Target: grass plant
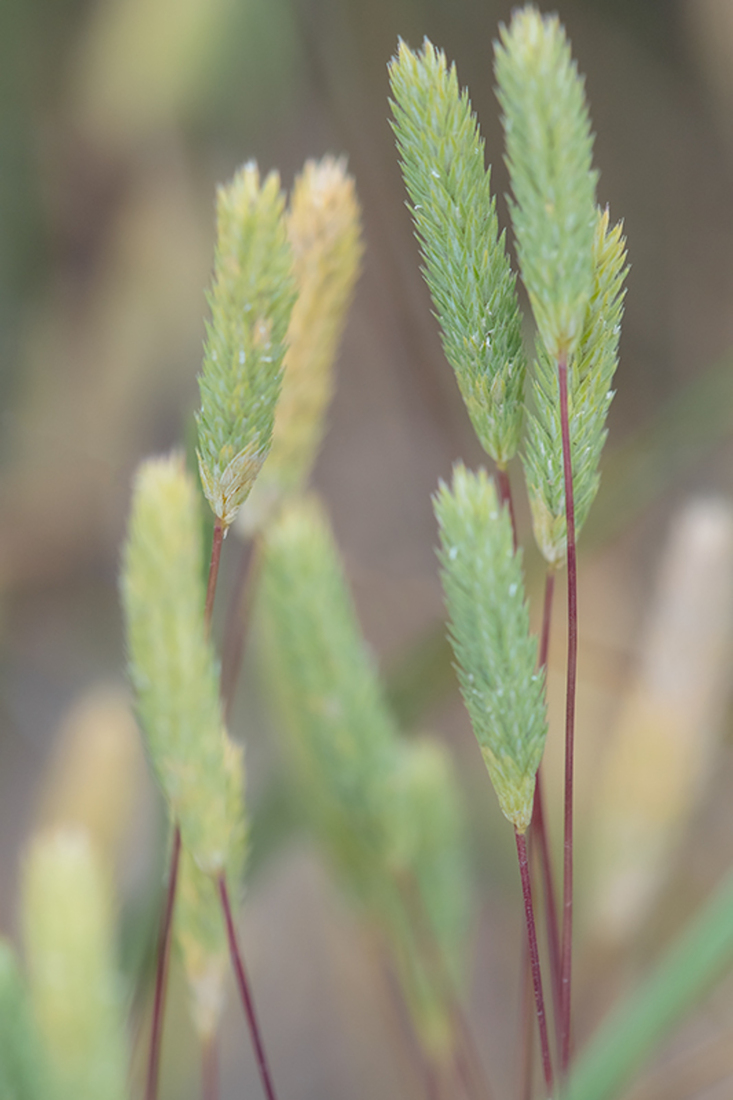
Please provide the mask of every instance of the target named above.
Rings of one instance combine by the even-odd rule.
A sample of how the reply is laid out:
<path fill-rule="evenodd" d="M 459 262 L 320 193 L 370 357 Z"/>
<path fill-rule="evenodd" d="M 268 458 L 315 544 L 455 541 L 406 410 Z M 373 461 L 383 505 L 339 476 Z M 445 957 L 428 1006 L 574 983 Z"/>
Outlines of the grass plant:
<path fill-rule="evenodd" d="M 288 203 L 276 172 L 264 177 L 248 162 L 218 194 L 216 250 L 197 416 L 198 485 L 179 454 L 147 459 L 136 473 L 120 578 L 130 680 L 144 745 L 166 809 L 170 857 L 158 939 L 145 1087 L 146 1100 L 157 1097 L 169 961 L 174 944 L 184 963 L 192 1019 L 202 1052 L 204 1100 L 219 1097 L 217 1040 L 229 964 L 244 1008 L 264 1094 L 275 1100 L 275 1088 L 236 926 L 247 870 L 249 824 L 244 795 L 243 750 L 227 726 L 247 626 L 241 608 L 257 588 L 257 634 L 295 802 L 340 885 L 399 977 L 399 991 L 420 1051 L 421 1088 L 434 1100 L 493 1096 L 463 1009 L 471 966 L 466 943 L 472 904 L 462 792 L 447 747 L 424 733 L 407 738 L 364 639 L 326 509 L 307 488 L 334 386 L 332 369 L 363 252 L 356 188 L 341 159 L 307 163 Z M 597 206 L 592 130 L 584 86 L 561 23 L 530 5 L 518 10 L 495 44 L 495 75 L 505 134 L 512 238 L 501 228 L 479 125 L 454 67 L 428 39 L 417 52 L 401 41 L 389 68 L 394 128 L 412 217 L 444 350 L 478 439 L 496 474 L 455 464 L 451 485 L 440 484 L 434 499 L 449 637 L 463 699 L 501 811 L 513 826 L 546 1099 L 615 1100 L 652 1051 L 733 960 L 733 892 L 728 879 L 682 931 L 638 989 L 615 1007 L 586 1048 L 574 1055 L 572 1010 L 574 721 L 578 647 L 577 542 L 599 488 L 599 466 L 618 355 L 627 262 L 622 226 Z M 34 836 L 23 873 L 24 964 L 0 941 L 0 1100 L 121 1100 L 132 1095 L 123 991 L 116 959 L 112 885 L 91 823 L 119 802 L 110 800 Z M 548 728 L 545 687 L 555 576 L 568 563 L 564 806 L 545 806 L 540 771 Z M 533 636 L 508 464 L 520 455 L 535 538 L 547 568 L 540 638 Z M 256 545 L 237 586 L 222 656 L 217 650 L 214 609 L 223 539 L 232 524 Z M 563 821 L 562 936 L 547 829 L 553 814 Z M 551 998 L 534 911 L 542 873 Z M 215 515 L 207 574 L 202 507 L 205 498 Z M 526 290 L 532 316 L 521 316 L 517 278 Z M 520 1093 L 533 1095 L 529 1074 Z"/>

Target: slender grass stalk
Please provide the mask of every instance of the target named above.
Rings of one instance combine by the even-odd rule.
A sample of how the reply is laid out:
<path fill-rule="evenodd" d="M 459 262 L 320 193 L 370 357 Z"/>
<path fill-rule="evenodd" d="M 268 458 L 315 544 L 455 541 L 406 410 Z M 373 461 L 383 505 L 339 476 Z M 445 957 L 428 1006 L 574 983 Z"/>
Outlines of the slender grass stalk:
<path fill-rule="evenodd" d="M 573 799 L 575 708 L 577 669 L 577 568 L 573 484 L 568 412 L 567 361 L 561 357 L 558 361 L 558 378 L 560 399 L 567 540 L 568 600 L 568 637 L 565 746 L 563 875 L 563 904 L 561 970 L 561 1005 L 560 1036 L 561 1046 L 560 1067 L 562 1075 L 566 1073 L 570 1056 L 571 1026 L 572 931 L 573 909 Z"/>
<path fill-rule="evenodd" d="M 253 595 L 261 560 L 261 541 L 256 534 L 244 544 L 241 550 L 238 568 L 224 633 L 224 642 L 222 652 L 221 683 L 221 697 L 226 722 L 229 721 L 241 666 L 241 662 L 247 635 Z"/>
<path fill-rule="evenodd" d="M 222 544 L 225 531 L 225 527 L 220 517 L 216 515 L 213 533 L 211 554 L 208 577 L 205 607 L 205 621 L 207 632 L 210 632 L 219 568 Z"/>
<path fill-rule="evenodd" d="M 532 831 L 537 840 L 542 871 L 545 902 L 545 914 L 555 1022 L 558 1029 L 561 1015 L 561 957 L 555 882 L 544 804 L 544 787 L 541 763 L 537 773 L 533 808 Z M 546 670 L 548 662 L 550 632 L 556 570 L 549 566 L 546 574 L 539 656 L 539 665 Z"/>
<path fill-rule="evenodd" d="M 506 467 L 497 466 L 497 484 L 500 503 L 507 506 L 510 516 L 512 529 L 514 550 L 516 552 L 518 548 L 518 537 L 516 519 L 511 485 Z"/>
<path fill-rule="evenodd" d="M 528 946 L 542 1056 L 543 1071 L 548 1093 L 551 1097 L 554 1087 L 554 1083 L 540 966 L 535 920 L 525 836 L 515 828 L 515 836 L 524 904 Z"/>
<path fill-rule="evenodd" d="M 158 1090 L 160 1056 L 171 945 L 173 916 L 181 846 L 180 828 L 176 825 L 174 829 L 165 906 L 162 914 L 157 951 L 156 975 L 149 1056 L 146 1081 L 145 1100 L 155 1100 Z"/>
<path fill-rule="evenodd" d="M 217 880 L 217 884 L 225 919 L 231 958 L 238 988 L 252 1038 L 261 1081 L 268 1100 L 276 1100 L 276 1095 L 255 1011 L 254 1003 L 244 965 L 243 957 L 239 948 L 225 876 L 221 874 Z"/>
<path fill-rule="evenodd" d="M 555 1024 L 558 1041 L 562 1008 L 561 987 L 561 955 L 555 883 L 544 805 L 542 770 L 541 763 L 537 771 L 530 834 L 532 840 L 536 840 L 539 851 L 539 861 L 541 869 L 545 902 L 545 919 Z M 546 575 L 538 666 L 547 669 L 551 620 L 555 578 L 555 570 L 549 566 Z M 530 867 L 535 855 L 535 849 L 530 845 Z M 523 969 L 529 974 L 529 960 L 527 956 Z M 524 1018 L 524 1026 L 531 1030 L 530 1020 Z M 531 1042 L 525 1036 L 525 1045 L 531 1052 Z"/>
<path fill-rule="evenodd" d="M 527 942 L 523 939 L 520 972 L 522 976 L 520 1008 L 520 1025 L 521 1045 L 519 1061 L 519 1070 L 520 1084 L 519 1095 L 522 1100 L 532 1100 L 534 1067 L 534 1012 L 532 1011 L 533 987 L 529 954 Z"/>

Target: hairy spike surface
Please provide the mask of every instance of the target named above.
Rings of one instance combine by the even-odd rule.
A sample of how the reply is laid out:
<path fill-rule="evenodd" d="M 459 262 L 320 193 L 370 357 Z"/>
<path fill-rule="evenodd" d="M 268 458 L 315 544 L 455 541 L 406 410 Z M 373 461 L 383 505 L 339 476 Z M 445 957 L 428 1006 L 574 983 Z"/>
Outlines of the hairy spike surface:
<path fill-rule="evenodd" d="M 424 270 L 442 332 L 443 344 L 482 447 L 502 467 L 517 450 L 521 431 L 526 360 L 522 346 L 521 325 L 514 276 L 506 253 L 504 234 L 499 234 L 495 205 L 490 188 L 490 171 L 485 168 L 484 143 L 466 91 L 460 91 L 454 65 L 448 68 L 445 56 L 426 39 L 422 51 L 417 55 L 402 42 L 390 66 L 394 127 L 413 219 L 425 266 Z"/>
<path fill-rule="evenodd" d="M 219 699 L 218 666 L 204 624 L 204 585 L 200 511 L 196 488 L 178 455 L 144 461 L 136 476 L 121 579 L 122 599 L 126 619 L 129 672 L 150 758 L 168 804 L 172 820 L 180 824 L 182 842 L 202 871 L 213 875 L 225 868 L 233 837 L 239 827 L 240 806 L 234 815 L 226 794 L 231 783 L 227 769 L 227 745 Z"/>
<path fill-rule="evenodd" d="M 570 45 L 557 15 L 544 16 L 531 4 L 515 12 L 508 29 L 502 26 L 495 52 L 495 70 L 506 138 L 506 156 L 514 199 L 510 205 L 521 272 L 544 348 L 553 360 L 568 359 L 580 339 L 586 306 L 592 292 L 592 247 L 595 219 L 597 173 L 592 169 L 592 137 L 583 81 L 571 56 Z"/>
<path fill-rule="evenodd" d="M 478 742 L 505 817 L 523 834 L 531 818 L 536 773 L 543 752 L 547 729 L 543 670 L 537 671 L 537 640 L 529 633 L 529 615 L 524 593 L 520 551 L 514 552 L 511 522 L 507 509 L 500 507 L 494 485 L 482 469 L 474 475 L 459 463 L 455 468 L 452 489 L 442 484 L 434 503 L 440 528 L 442 577 L 449 617 L 449 632 L 456 659 L 460 686 Z"/>
<path fill-rule="evenodd" d="M 113 907 L 109 882 L 94 852 L 86 830 L 68 828 L 41 833 L 33 841 L 25 865 L 22 896 L 22 918 L 31 997 L 35 1017 L 48 1062 L 49 1094 L 54 1100 L 124 1100 L 127 1093 L 127 1056 L 122 991 L 114 956 Z"/>
<path fill-rule="evenodd" d="M 261 582 L 262 603 L 270 676 L 284 722 L 291 735 L 290 746 L 303 787 L 307 812 L 328 845 L 332 856 L 359 896 L 368 893 L 373 869 L 384 860 L 385 842 L 384 807 L 396 728 L 385 704 L 373 665 L 366 650 L 327 521 L 315 499 L 289 504 L 268 532 Z"/>
<path fill-rule="evenodd" d="M 627 273 L 625 240 L 621 223 L 609 228 L 609 211 L 598 210 L 593 245 L 593 283 L 591 296 L 586 307 L 580 339 L 568 375 L 568 405 L 575 511 L 576 536 L 580 533 L 598 489 L 600 456 L 607 436 L 606 418 L 613 395 L 612 385 L 617 363 L 624 294 L 623 282 Z M 553 565 L 564 563 L 566 552 L 566 519 L 559 395 L 556 365 L 539 342 L 534 383 L 534 410 L 528 417 L 525 452 L 523 459 L 536 541 L 547 562 Z"/>
<path fill-rule="evenodd" d="M 270 449 L 275 407 L 280 391 L 286 332 L 294 299 L 291 259 L 284 217 L 284 198 L 277 173 L 270 173 L 262 184 L 256 164 L 248 163 L 236 173 L 230 184 L 219 189 L 217 203 L 217 240 L 213 286 L 208 296 L 212 316 L 207 326 L 204 359 L 199 381 L 201 407 L 198 417 L 198 460 L 203 490 L 217 518 L 228 528 L 249 492 Z"/>
<path fill-rule="evenodd" d="M 298 295 L 291 315 L 287 333 L 282 392 L 276 410 L 271 452 L 253 491 L 242 511 L 242 523 L 247 531 L 258 529 L 285 495 L 301 489 L 309 477 L 323 437 L 326 411 L 332 397 L 334 362 L 359 271 L 363 249 L 358 202 L 352 177 L 346 171 L 345 160 L 326 156 L 320 161 L 308 161 L 296 180 L 286 218 L 287 232 L 293 256 L 293 271 Z"/>
<path fill-rule="evenodd" d="M 445 1052 L 451 1026 L 443 973 L 437 973 L 432 961 L 437 955 L 453 980 L 459 978 L 468 907 L 460 803 L 450 765 L 438 748 L 429 743 L 403 743 L 383 697 L 381 686 L 361 634 L 332 535 L 323 512 L 313 499 L 288 503 L 267 532 L 261 587 L 261 613 L 271 684 L 289 740 L 289 758 L 296 771 L 306 814 L 345 884 L 380 927 L 393 950 L 413 1018 L 425 1044 Z"/>
<path fill-rule="evenodd" d="M 181 951 L 189 989 L 192 1016 L 198 1035 L 205 1047 L 216 1035 L 224 1006 L 225 984 L 229 962 L 229 948 L 220 898 L 215 880 L 201 871 L 185 847 L 181 852 L 175 919 L 175 935 Z M 235 905 L 240 897 L 247 851 L 247 838 L 242 799 L 243 779 L 243 749 L 226 737 L 225 756 L 228 784 L 225 794 L 229 818 L 233 823 L 226 866 L 227 883 L 230 897 Z"/>

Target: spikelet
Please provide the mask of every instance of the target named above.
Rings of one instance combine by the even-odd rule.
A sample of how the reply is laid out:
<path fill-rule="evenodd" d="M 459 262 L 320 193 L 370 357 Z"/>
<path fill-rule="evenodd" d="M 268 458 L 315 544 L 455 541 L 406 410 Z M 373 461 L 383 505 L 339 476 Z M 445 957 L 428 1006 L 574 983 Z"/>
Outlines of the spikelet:
<path fill-rule="evenodd" d="M 294 296 L 290 253 L 283 214 L 284 202 L 277 173 L 270 173 L 262 185 L 256 165 L 251 162 L 238 171 L 229 185 L 219 189 L 217 203 L 217 240 L 214 282 L 208 297 L 212 315 L 206 333 L 204 361 L 199 380 L 201 407 L 198 417 L 198 460 L 203 490 L 213 510 L 226 530 L 246 498 L 270 448 L 275 406 L 279 395 L 286 333 Z"/>
<path fill-rule="evenodd" d="M 225 794 L 229 787 L 226 743 L 219 697 L 218 666 L 204 627 L 204 586 L 200 515 L 196 490 L 178 455 L 144 461 L 136 476 L 121 578 L 122 601 L 126 621 L 130 679 L 135 690 L 137 708 L 151 762 L 168 803 L 171 817 L 180 824 L 182 841 L 202 872 L 214 875 L 225 868 L 237 823 Z"/>
<path fill-rule="evenodd" d="M 285 495 L 300 490 L 310 476 L 323 436 L 326 411 L 332 397 L 334 362 L 359 271 L 363 247 L 360 228 L 360 210 L 352 178 L 347 174 L 344 160 L 325 156 L 320 162 L 308 161 L 295 183 L 286 220 L 298 296 L 291 315 L 287 333 L 282 392 L 277 406 L 271 452 L 253 491 L 240 513 L 240 524 L 248 534 L 258 529 Z"/>
<path fill-rule="evenodd" d="M 526 361 L 522 347 L 521 324 L 515 285 L 490 190 L 490 172 L 484 165 L 484 143 L 466 91 L 460 92 L 454 65 L 448 69 L 445 56 L 426 39 L 422 51 L 416 55 L 402 42 L 390 65 L 394 127 L 416 232 L 425 264 L 424 272 L 441 326 L 443 344 L 482 447 L 502 467 L 517 450 L 521 431 Z"/>
<path fill-rule="evenodd" d="M 216 1034 L 224 1005 L 225 979 L 228 971 L 229 951 L 221 904 L 215 881 L 199 869 L 187 850 L 182 848 L 175 914 L 175 935 L 182 954 L 189 991 L 192 1015 L 195 1027 L 204 1047 Z M 230 898 L 235 907 L 240 894 L 246 858 L 247 841 L 242 802 L 243 770 L 243 750 L 227 737 L 225 745 L 228 786 L 225 794 L 230 819 L 234 822 L 226 866 L 227 884 Z"/>
<path fill-rule="evenodd" d="M 313 498 L 288 504 L 268 531 L 261 580 L 261 599 L 270 678 L 282 718 L 290 736 L 289 746 L 304 792 L 306 809 L 338 868 L 356 894 L 365 900 L 373 884 L 374 869 L 382 864 L 386 845 L 384 802 L 396 730 L 362 638 L 327 521 Z"/>
<path fill-rule="evenodd" d="M 48 1072 L 35 1025 L 31 1015 L 27 988 L 19 967 L 14 950 L 8 941 L 0 937 L 0 1096 L 5 1100 L 46 1100 L 49 1094 Z"/>
<path fill-rule="evenodd" d="M 575 511 L 576 537 L 580 534 L 599 486 L 599 459 L 607 436 L 606 417 L 613 395 L 611 387 L 618 362 L 618 348 L 624 296 L 623 282 L 627 273 L 625 241 L 620 223 L 609 229 L 609 212 L 598 210 L 593 245 L 593 285 L 591 297 L 586 307 L 581 335 L 568 376 L 568 412 L 571 446 Z M 564 562 L 566 551 L 566 520 L 559 394 L 556 365 L 539 342 L 534 383 L 534 411 L 528 418 L 524 466 L 536 541 L 547 562 L 553 566 Z"/>
<path fill-rule="evenodd" d="M 499 506 L 494 485 L 483 470 L 473 475 L 460 464 L 455 467 L 452 490 L 442 484 L 434 503 L 440 528 L 442 577 L 450 622 L 449 627 L 461 689 L 484 760 L 504 813 L 520 834 L 526 830 L 531 818 L 536 772 L 542 756 L 547 730 L 543 672 L 537 672 L 537 643 L 529 631 L 529 619 L 522 576 L 521 552 L 514 552 L 511 521 L 506 509 Z"/>
<path fill-rule="evenodd" d="M 595 223 L 597 173 L 592 168 L 592 137 L 582 78 L 577 71 L 564 30 L 556 16 L 543 16 L 530 5 L 514 13 L 509 29 L 502 27 L 495 49 L 495 70 L 506 138 L 507 159 L 513 195 L 510 206 L 521 272 L 544 348 L 554 361 L 571 356 L 580 340 L 585 310 L 592 292 L 592 246 Z"/>
<path fill-rule="evenodd" d="M 451 1027 L 444 983 L 429 962 L 431 954 L 442 958 L 450 979 L 458 980 L 468 904 L 459 805 L 454 778 L 445 756 L 432 745 L 402 745 L 359 628 L 329 526 L 313 499 L 287 504 L 267 531 L 261 586 L 261 615 L 271 688 L 289 738 L 289 759 L 298 779 L 307 818 L 323 844 L 344 885 L 380 927 L 393 952 L 417 1029 L 429 1049 L 445 1051 Z M 406 891 L 413 896 L 418 919 L 429 937 L 427 943 L 416 927 L 415 908 L 407 903 Z"/>
<path fill-rule="evenodd" d="M 115 967 L 113 913 L 109 882 L 96 858 L 87 833 L 78 829 L 58 829 L 37 835 L 30 848 L 23 875 L 22 918 L 31 997 L 36 1021 L 48 1059 L 49 1095 L 54 1100 L 123 1100 L 126 1095 L 127 1063 L 125 1025 L 119 977 Z"/>

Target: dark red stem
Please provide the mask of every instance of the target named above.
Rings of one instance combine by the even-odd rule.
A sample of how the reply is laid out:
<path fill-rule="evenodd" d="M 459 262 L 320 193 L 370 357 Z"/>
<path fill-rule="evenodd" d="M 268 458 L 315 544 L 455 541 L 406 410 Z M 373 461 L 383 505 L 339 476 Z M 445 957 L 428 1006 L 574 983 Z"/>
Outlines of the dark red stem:
<path fill-rule="evenodd" d="M 543 1067 L 548 1096 L 552 1096 L 554 1084 L 541 975 L 529 870 L 525 837 L 515 830 L 515 836 L 524 904 L 527 933 L 527 938 L 539 1033 Z"/>
<path fill-rule="evenodd" d="M 263 1087 L 268 1100 L 277 1100 L 255 1012 L 254 1004 L 245 969 L 242 955 L 239 949 L 225 876 L 221 874 L 218 879 L 218 888 L 225 918 L 230 953 L 238 988 L 247 1020 Z"/>
<path fill-rule="evenodd" d="M 173 836 L 166 901 L 161 920 L 157 950 L 156 977 L 147 1078 L 146 1083 L 145 1100 L 155 1100 L 157 1095 L 162 1034 L 172 933 L 172 924 L 180 856 L 181 843 L 180 830 L 176 824 Z"/>
<path fill-rule="evenodd" d="M 577 569 L 572 465 L 570 443 L 568 404 L 567 365 L 565 358 L 558 360 L 558 372 L 566 513 L 568 588 L 568 640 L 566 708 L 565 755 L 563 875 L 563 904 L 561 978 L 562 1003 L 561 1007 L 560 1044 L 561 1050 L 560 1069 L 562 1076 L 566 1073 L 570 1057 L 571 1029 L 572 918 L 573 914 L 573 777 L 575 710 L 577 667 Z"/>
<path fill-rule="evenodd" d="M 542 870 L 549 958 L 555 1019 L 558 1030 L 562 1009 L 561 982 L 561 956 L 555 884 L 547 827 L 545 822 L 543 781 L 541 765 L 537 773 L 533 808 L 532 831 L 537 840 Z M 549 568 L 546 575 L 539 659 L 539 666 L 547 669 L 555 576 L 554 569 Z"/>
<path fill-rule="evenodd" d="M 507 470 L 503 467 L 497 465 L 497 479 L 499 491 L 500 502 L 508 506 L 512 527 L 514 546 L 515 553 L 518 547 L 517 528 L 510 481 Z"/>
<path fill-rule="evenodd" d="M 205 623 L 208 632 L 210 630 L 220 561 L 222 543 L 225 529 L 221 520 L 217 516 L 214 526 L 205 607 Z"/>

